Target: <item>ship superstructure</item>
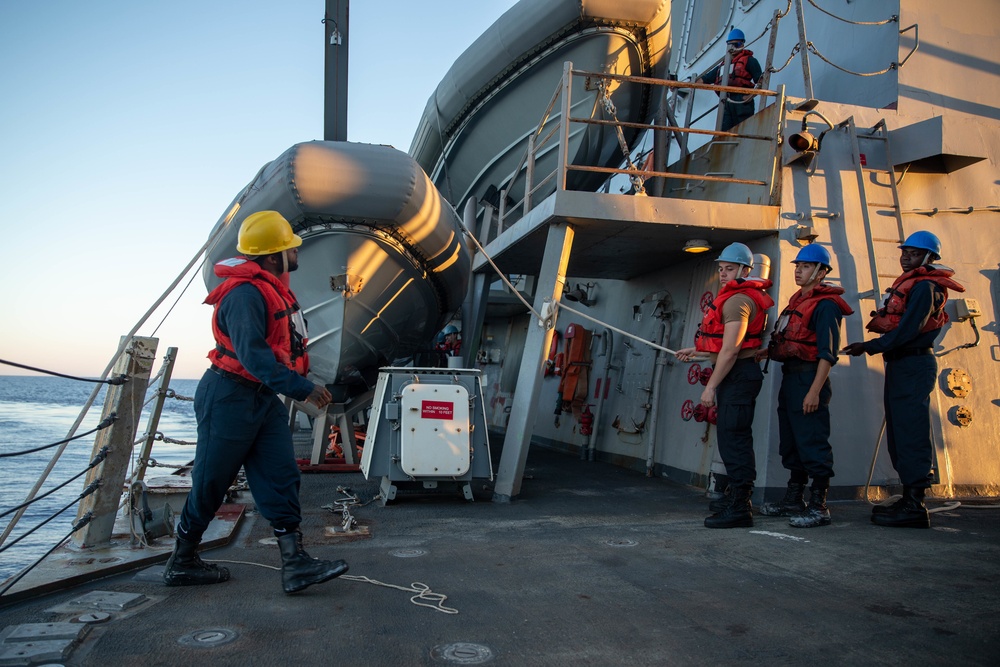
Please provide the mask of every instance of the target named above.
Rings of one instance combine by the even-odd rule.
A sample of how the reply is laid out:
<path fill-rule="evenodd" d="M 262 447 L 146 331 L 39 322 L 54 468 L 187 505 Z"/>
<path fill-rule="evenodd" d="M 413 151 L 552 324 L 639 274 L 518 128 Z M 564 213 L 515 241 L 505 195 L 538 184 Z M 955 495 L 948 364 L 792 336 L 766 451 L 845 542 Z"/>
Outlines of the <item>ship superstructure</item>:
<path fill-rule="evenodd" d="M 618 173 L 597 192 L 583 191 L 572 175 L 595 167 L 574 163 L 570 152 L 555 167 L 541 168 L 530 156 L 500 201 L 477 200 L 476 220 L 485 252 L 474 259 L 478 289 L 489 298 L 481 333 L 474 317 L 465 337 L 493 395 L 491 423 L 508 431 L 496 492 L 501 501 L 518 495 L 529 443 L 555 447 L 711 489 L 721 471 L 712 424 L 695 411 L 706 369 L 678 363 L 670 355 L 629 338 L 629 334 L 672 350 L 688 346 L 715 287 L 715 259 L 726 244 L 740 240 L 770 262 L 773 300 L 781 306 L 795 290 L 789 262 L 806 243 L 821 243 L 834 257 L 833 281 L 844 287 L 856 314 L 845 321 L 843 341 L 864 340 L 864 324 L 899 271 L 897 246 L 908 233 L 925 228 L 942 238 L 946 263 L 968 290 L 948 303 L 951 318 L 935 348 L 941 372 L 933 397 L 938 495 L 996 494 L 1000 471 L 990 445 L 998 436 L 996 349 L 998 162 L 997 65 L 992 45 L 1000 7 L 984 1 L 962 9 L 970 15 L 955 25 L 950 11 L 937 3 L 754 2 L 674 2 L 670 69 L 660 86 L 653 130 L 620 156 Z M 882 359 L 842 357 L 832 373 L 836 495 L 853 497 L 870 484 L 876 497 L 898 482 L 883 450 Z M 740 28 L 764 69 L 755 115 L 727 133 L 717 131 L 719 98 L 738 91 L 694 82 L 723 59 L 726 33 Z M 776 394 L 780 377 L 771 372 L 758 401 L 754 426 L 759 489 L 784 487 L 786 476 L 777 453 Z M 597 341 L 588 357 L 586 390 L 568 410 L 562 375 L 545 376 L 545 362 L 569 350 L 564 330 L 571 326 L 589 329 Z M 555 103 L 572 109 L 581 81 L 595 90 L 601 74 L 618 85 L 610 100 L 626 90 L 650 85 L 648 79 L 611 76 L 569 63 L 551 89 L 565 95 Z M 575 120 L 539 118 L 539 130 L 570 141 Z M 533 308 L 520 305 L 509 286 L 495 282 L 486 254 Z M 537 325 L 546 302 L 559 306 L 552 331 Z M 532 189 L 549 177 L 556 183 L 554 194 L 534 198 Z"/>

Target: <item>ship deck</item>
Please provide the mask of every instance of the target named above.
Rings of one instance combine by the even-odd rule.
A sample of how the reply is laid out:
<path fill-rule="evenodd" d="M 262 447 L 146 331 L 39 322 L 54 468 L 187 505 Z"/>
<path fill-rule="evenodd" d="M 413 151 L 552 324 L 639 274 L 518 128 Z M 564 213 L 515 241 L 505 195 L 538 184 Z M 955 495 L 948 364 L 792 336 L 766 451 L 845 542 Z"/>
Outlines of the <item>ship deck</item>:
<path fill-rule="evenodd" d="M 931 531 L 873 527 L 865 502 L 832 502 L 833 526 L 796 531 L 782 519 L 759 517 L 751 529 L 710 530 L 703 527 L 707 499 L 701 490 L 535 446 L 530 449 L 521 495 L 510 504 L 493 503 L 490 484 L 475 480 L 476 502 L 464 502 L 457 494 L 405 495 L 386 507 L 372 502 L 352 512 L 370 534 L 366 537 L 327 537 L 324 529 L 341 521 L 324 506 L 338 499 L 337 486 L 348 486 L 365 501 L 377 494 L 377 484 L 356 473 L 303 475 L 304 545 L 314 557 L 347 559 L 353 575 L 407 588 L 416 581 L 445 596 L 452 615 L 410 603 L 414 593 L 343 578 L 288 596 L 281 589 L 277 547 L 259 543 L 271 534 L 265 520 L 248 511 L 229 544 L 203 553 L 205 559 L 227 561 L 233 578 L 223 585 L 166 589 L 159 581 L 162 564 L 0 607 L 0 627 L 72 621 L 92 611 L 73 603 L 92 591 L 144 596 L 145 601 L 93 624 L 63 665 L 127 665 L 207 664 L 392 665 L 487 664 L 500 665 L 939 664 L 996 665 L 1000 656 L 1000 520 L 1000 510 L 963 507 L 933 514 Z M 4 654 L 2 665 L 28 664 Z M 500 453 L 500 437 L 493 437 L 494 457 Z"/>

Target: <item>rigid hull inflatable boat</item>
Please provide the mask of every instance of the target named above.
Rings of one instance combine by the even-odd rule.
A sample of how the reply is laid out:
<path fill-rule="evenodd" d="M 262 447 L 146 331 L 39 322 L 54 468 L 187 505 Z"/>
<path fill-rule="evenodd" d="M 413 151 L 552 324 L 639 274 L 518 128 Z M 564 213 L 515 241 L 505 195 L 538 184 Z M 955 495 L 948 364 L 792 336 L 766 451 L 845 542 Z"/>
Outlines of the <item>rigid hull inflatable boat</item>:
<path fill-rule="evenodd" d="M 565 62 L 571 61 L 575 70 L 635 76 L 664 77 L 669 55 L 671 2 L 663 0 L 551 0 L 520 2 L 503 15 L 458 58 L 430 97 L 409 151 L 449 201 L 458 206 L 469 197 L 486 198 L 509 185 L 527 147 L 529 136 L 537 129 L 558 86 Z M 617 166 L 624 160 L 617 133 L 612 127 L 573 123 L 567 150 L 568 161 L 576 165 Z M 651 119 L 657 103 L 654 87 L 641 85 L 620 86 L 612 80 L 610 87 L 615 117 L 622 121 L 641 122 Z M 573 84 L 571 116 L 575 118 L 613 120 L 594 81 L 588 84 L 579 76 Z M 569 176 L 568 189 L 595 190 L 606 180 L 607 174 L 574 172 Z M 547 174 L 557 167 L 556 142 L 549 142 L 537 158 L 536 173 Z M 532 196 L 543 198 L 556 188 L 552 181 Z M 561 112 L 558 103 L 548 116 L 548 122 L 558 122 Z M 515 185 L 508 194 L 517 202 L 525 193 Z M 625 130 L 626 142 L 635 138 L 634 131 Z"/>
<path fill-rule="evenodd" d="M 311 376 L 318 381 L 355 391 L 374 381 L 379 366 L 408 357 L 426 346 L 463 301 L 470 278 L 471 256 L 459 217 L 409 155 L 387 146 L 342 142 L 314 141 L 295 145 L 267 165 L 233 202 L 212 233 L 221 232 L 202 274 L 209 291 L 221 282 L 214 274 L 214 263 L 234 254 L 239 226 L 248 215 L 261 210 L 276 210 L 283 214 L 303 240 L 299 253 L 300 268 L 288 275 L 308 324 Z"/>

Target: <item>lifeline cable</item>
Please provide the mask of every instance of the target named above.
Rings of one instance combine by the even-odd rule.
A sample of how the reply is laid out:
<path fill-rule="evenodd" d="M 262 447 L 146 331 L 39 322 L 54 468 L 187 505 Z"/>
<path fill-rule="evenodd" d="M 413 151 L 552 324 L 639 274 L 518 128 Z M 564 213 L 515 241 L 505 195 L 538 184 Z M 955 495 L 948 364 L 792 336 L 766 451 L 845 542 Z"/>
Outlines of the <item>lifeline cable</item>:
<path fill-rule="evenodd" d="M 86 436 L 107 428 L 113 424 L 117 419 L 116 413 L 112 413 L 95 428 L 90 431 L 53 443 L 35 448 L 18 452 L 4 453 L 0 454 L 0 458 L 13 457 L 36 452 L 51 448 Z"/>
<path fill-rule="evenodd" d="M 89 465 L 89 466 L 79 473 L 41 495 L 35 497 L 0 514 L 0 518 L 8 515 L 13 512 L 28 506 L 48 496 L 84 475 L 104 460 L 109 452 L 109 447 L 104 446 Z"/>
<path fill-rule="evenodd" d="M 257 189 L 257 184 L 267 165 L 264 165 L 258 172 L 252 181 L 244 188 L 236 202 L 232 205 L 224 218 L 218 223 L 209 238 L 195 254 L 181 272 L 132 328 L 123 338 L 104 371 L 102 375 L 106 375 L 111 372 L 120 357 L 125 353 L 138 331 L 166 299 L 196 263 L 201 267 L 207 259 L 209 254 L 218 244 L 229 225 L 250 193 Z M 66 447 L 62 446 L 55 453 L 29 493 L 27 500 L 33 498 L 51 472 Z M 98 387 L 95 387 L 67 435 L 72 436 L 83 421 L 98 394 Z M 20 518 L 19 513 L 9 522 L 0 535 L 0 545 L 4 542 Z"/>
<path fill-rule="evenodd" d="M 24 369 L 73 380 L 86 382 L 106 384 L 116 386 L 120 385 L 127 381 L 127 375 L 122 375 L 107 379 L 100 379 L 86 378 L 64 374 L 44 369 L 34 367 L 18 363 L 3 359 L 0 359 L 0 363 Z"/>
<path fill-rule="evenodd" d="M 78 530 L 90 523 L 93 517 L 92 512 L 88 512 L 75 523 L 69 533 L 38 559 L 11 579 L 7 584 L 0 592 L 0 596 L 5 594 L 19 581 L 46 558 L 62 545 L 66 543 L 70 536 Z"/>
<path fill-rule="evenodd" d="M 0 554 L 16 544 L 23 539 L 48 523 L 87 496 L 94 492 L 100 485 L 102 479 L 98 478 L 87 487 L 78 497 L 58 511 L 53 514 L 33 528 L 30 529 L 15 539 L 7 543 L 0 547 Z"/>

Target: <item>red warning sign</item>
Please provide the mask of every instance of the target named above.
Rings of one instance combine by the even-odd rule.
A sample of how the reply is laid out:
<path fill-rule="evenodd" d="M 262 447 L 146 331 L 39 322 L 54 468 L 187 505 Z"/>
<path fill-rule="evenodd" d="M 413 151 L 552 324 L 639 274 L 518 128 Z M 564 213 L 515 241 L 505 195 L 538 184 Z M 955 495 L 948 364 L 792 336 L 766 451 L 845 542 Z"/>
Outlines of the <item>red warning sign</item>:
<path fill-rule="evenodd" d="M 436 401 L 423 400 L 421 403 L 421 418 L 428 419 L 437 419 L 450 420 L 454 418 L 454 402 Z"/>

